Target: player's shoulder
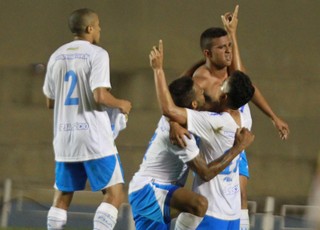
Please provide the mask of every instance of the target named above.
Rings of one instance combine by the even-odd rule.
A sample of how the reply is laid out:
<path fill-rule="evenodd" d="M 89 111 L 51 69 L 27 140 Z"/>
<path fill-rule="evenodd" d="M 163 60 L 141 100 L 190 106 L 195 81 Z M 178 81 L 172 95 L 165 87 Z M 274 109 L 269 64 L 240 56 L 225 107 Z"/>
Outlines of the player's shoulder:
<path fill-rule="evenodd" d="M 194 78 L 206 78 L 210 76 L 210 72 L 206 66 L 204 65 L 202 65 L 196 69 L 193 75 Z"/>

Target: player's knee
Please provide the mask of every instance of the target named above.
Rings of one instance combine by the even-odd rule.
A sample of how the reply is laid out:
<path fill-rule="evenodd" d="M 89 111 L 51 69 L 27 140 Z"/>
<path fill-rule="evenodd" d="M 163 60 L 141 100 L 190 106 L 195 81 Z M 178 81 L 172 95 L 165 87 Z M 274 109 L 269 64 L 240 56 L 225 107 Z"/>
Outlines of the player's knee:
<path fill-rule="evenodd" d="M 115 206 L 118 210 L 120 206 L 125 200 L 125 194 L 122 186 L 118 186 L 119 185 L 108 188 L 102 191 L 104 196 L 103 201 L 104 202 L 112 204 L 114 206 Z"/>
<path fill-rule="evenodd" d="M 208 201 L 206 197 L 198 195 L 196 199 L 194 208 L 194 212 L 193 214 L 197 216 L 203 217 L 205 214 L 207 210 L 208 206 Z"/>

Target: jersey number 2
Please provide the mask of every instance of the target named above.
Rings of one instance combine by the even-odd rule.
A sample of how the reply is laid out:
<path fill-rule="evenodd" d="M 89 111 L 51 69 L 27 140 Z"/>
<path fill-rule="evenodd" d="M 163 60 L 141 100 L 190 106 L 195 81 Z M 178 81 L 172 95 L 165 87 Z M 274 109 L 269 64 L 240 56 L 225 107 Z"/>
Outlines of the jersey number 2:
<path fill-rule="evenodd" d="M 64 105 L 68 106 L 71 105 L 78 105 L 79 103 L 79 99 L 78 97 L 72 98 L 71 96 L 74 91 L 75 87 L 76 87 L 77 81 L 78 80 L 76 75 L 74 71 L 69 71 L 65 74 L 64 81 L 67 82 L 68 82 L 71 77 L 71 83 L 70 87 L 68 91 L 67 97 L 66 97 Z"/>

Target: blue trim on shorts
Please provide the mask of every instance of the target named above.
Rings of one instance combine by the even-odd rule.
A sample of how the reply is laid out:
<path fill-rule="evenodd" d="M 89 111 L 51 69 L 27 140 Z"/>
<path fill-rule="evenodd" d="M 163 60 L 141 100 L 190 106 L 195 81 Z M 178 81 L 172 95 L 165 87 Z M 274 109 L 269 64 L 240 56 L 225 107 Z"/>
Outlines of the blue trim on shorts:
<path fill-rule="evenodd" d="M 134 218 L 136 230 L 170 230 L 170 223 L 164 223 L 152 220 L 143 216 L 139 215 L 138 215 Z"/>
<path fill-rule="evenodd" d="M 118 154 L 113 155 L 102 158 L 81 162 L 56 162 L 55 175 L 56 175 L 55 184 L 59 191 L 72 192 L 86 189 L 85 188 L 87 179 L 89 180 L 92 191 L 99 191 L 106 187 L 111 179 L 115 169 L 118 158 L 120 161 Z"/>
<path fill-rule="evenodd" d="M 232 220 L 224 220 L 212 217 L 212 216 L 205 215 L 205 216 L 202 221 L 196 229 L 199 230 L 209 230 L 207 229 L 214 230 L 239 230 L 240 228 L 240 219 Z"/>
<path fill-rule="evenodd" d="M 246 155 L 245 149 L 244 151 L 240 153 L 239 158 L 239 174 L 240 176 L 244 176 L 248 178 L 249 180 L 250 176 L 248 162 Z"/>
<path fill-rule="evenodd" d="M 170 215 L 170 203 L 172 196 L 173 192 L 177 190 L 179 187 L 175 185 L 166 185 L 154 183 L 149 183 L 139 190 L 129 194 L 129 202 L 131 206 L 136 228 L 137 230 L 141 230 L 150 229 L 150 230 L 157 229 L 161 230 L 162 229 L 170 229 L 170 224 L 171 220 Z M 161 209 L 156 196 L 154 192 L 154 187 L 168 191 L 164 200 L 164 207 L 163 214 Z"/>
<path fill-rule="evenodd" d="M 180 187 L 173 185 L 163 185 L 155 183 L 153 183 L 156 187 L 164 189 L 169 191 L 167 195 L 165 200 L 164 213 L 164 219 L 165 223 L 170 223 L 171 219 L 170 214 L 170 204 L 172 197 L 173 193 L 178 189 L 180 188 Z"/>

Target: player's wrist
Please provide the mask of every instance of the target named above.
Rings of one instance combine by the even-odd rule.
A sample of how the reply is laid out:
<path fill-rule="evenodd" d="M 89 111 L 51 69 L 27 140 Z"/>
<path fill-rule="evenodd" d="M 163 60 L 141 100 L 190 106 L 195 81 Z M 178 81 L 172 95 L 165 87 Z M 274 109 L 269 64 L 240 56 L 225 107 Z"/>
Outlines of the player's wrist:
<path fill-rule="evenodd" d="M 154 72 L 159 73 L 159 72 L 163 72 L 163 68 L 161 67 L 155 67 L 157 68 L 153 68 Z"/>
<path fill-rule="evenodd" d="M 241 143 L 234 143 L 236 144 L 232 147 L 235 153 L 238 154 L 244 150 L 245 148 L 245 146 Z"/>

